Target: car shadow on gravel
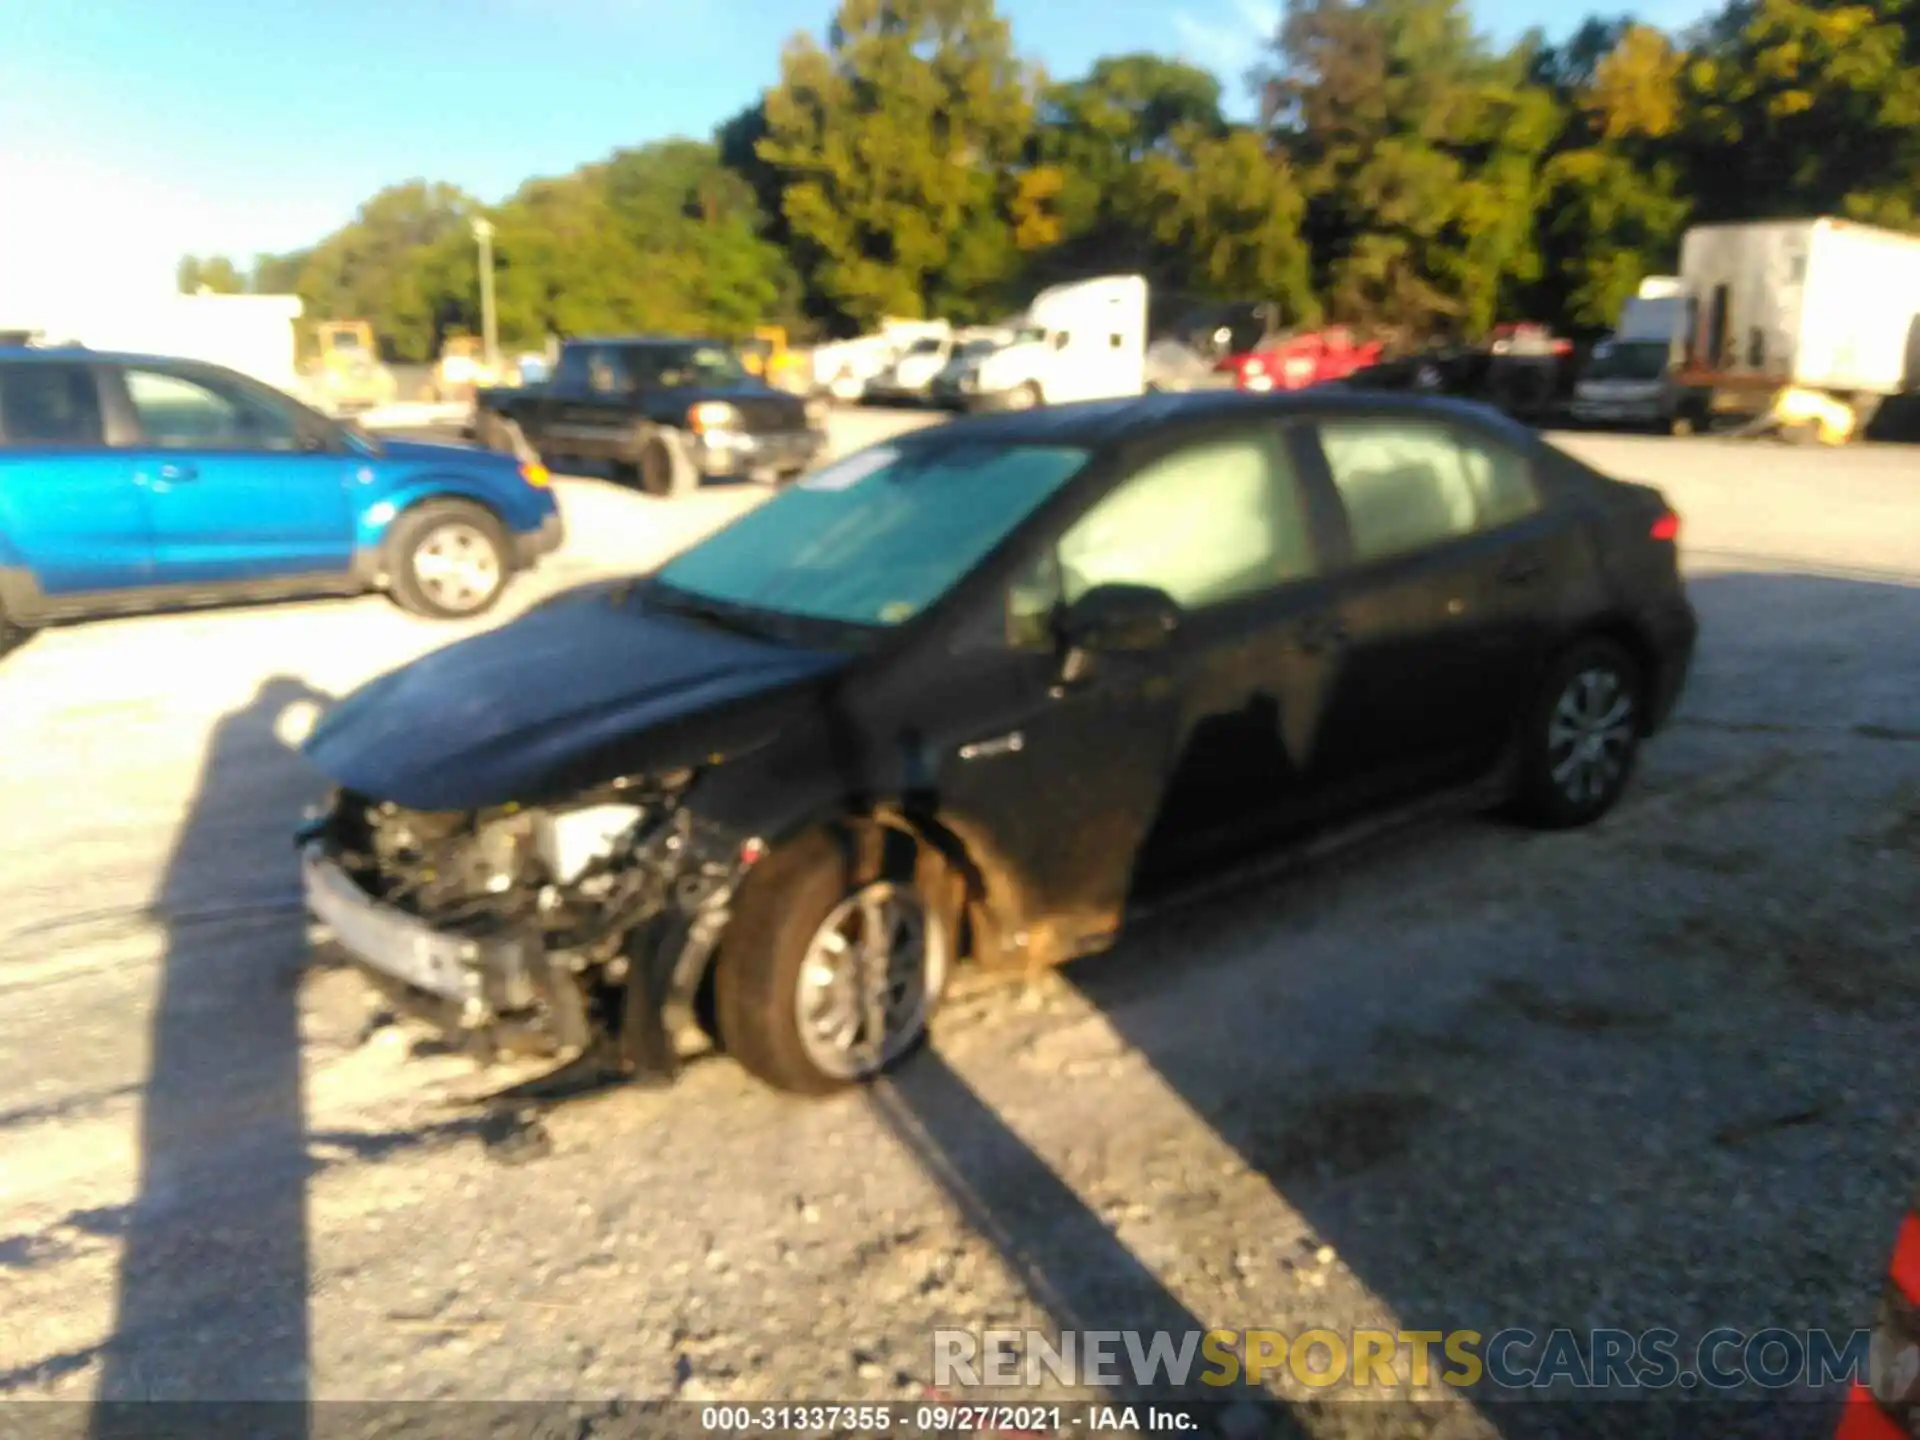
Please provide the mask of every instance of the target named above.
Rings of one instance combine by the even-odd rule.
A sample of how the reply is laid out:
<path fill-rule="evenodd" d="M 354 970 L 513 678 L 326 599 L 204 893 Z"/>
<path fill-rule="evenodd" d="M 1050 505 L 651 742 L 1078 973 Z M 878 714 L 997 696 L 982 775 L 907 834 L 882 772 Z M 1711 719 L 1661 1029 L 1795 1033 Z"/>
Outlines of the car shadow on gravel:
<path fill-rule="evenodd" d="M 1920 698 L 1920 588 L 1802 575 L 1727 573 L 1694 578 L 1703 647 L 1682 712 L 1650 749 L 1647 771 L 1614 816 L 1587 832 L 1542 836 L 1474 820 L 1431 826 L 1213 904 L 1144 922 L 1112 954 L 1069 967 L 1066 977 L 1131 1049 L 1278 1195 L 1405 1330 L 1436 1332 L 1675 1331 L 1679 1375 L 1713 1328 L 1827 1330 L 1841 1349 L 1870 1317 L 1892 1225 L 1920 1164 L 1911 1057 L 1920 1053 L 1920 964 L 1911 928 L 1920 908 L 1920 747 L 1909 738 Z M 1539 1403 L 1483 1383 L 1462 1395 L 1505 1440 L 1553 1436 L 1831 1436 L 1838 1391 L 1711 1403 L 1709 1388 L 1673 1385 L 1616 1403 Z M 1268 1312 L 1209 1317 L 1213 1324 L 1293 1328 L 1347 1323 L 1275 1263 Z M 1394 1429 L 1389 1404 L 1325 1407 L 1354 1419 L 1315 1434 L 1431 1433 Z M 1524 1342 L 1507 1353 L 1521 1374 L 1542 1352 Z M 1067 1236 L 1045 1247 L 1065 1264 Z"/>
<path fill-rule="evenodd" d="M 926 1047 L 911 1062 L 872 1087 L 872 1108 L 896 1140 L 944 1191 L 971 1228 L 990 1244 L 1050 1320 L 1055 1334 L 1114 1331 L 1123 1316 L 1129 1329 L 1183 1336 L 1208 1328 L 1155 1275 L 1037 1152 L 1027 1145 L 934 1049 Z M 1235 1405 L 1236 1424 L 1257 1427 L 1264 1440 L 1305 1440 L 1306 1433 L 1286 1410 L 1243 1384 L 1207 1391 L 1207 1401 Z M 1144 1390 L 1123 1378 L 1108 1397 L 1119 1404 L 1193 1399 L 1191 1392 Z M 965 1390 L 963 1399 L 978 1402 L 992 1399 L 991 1390 Z M 1118 1371 L 1124 1377 L 1125 1351 L 1114 1348 Z"/>
<path fill-rule="evenodd" d="M 305 1435 L 309 1376 L 308 1134 L 303 1101 L 299 1005 L 306 936 L 288 822 L 312 796 L 314 778 L 280 734 L 283 715 L 297 707 L 325 708 L 333 698 L 280 675 L 263 682 L 250 703 L 222 718 L 210 737 L 197 793 L 182 824 L 154 905 L 167 937 L 152 1020 L 150 1059 L 140 1107 L 138 1194 L 125 1221 L 113 1329 L 102 1353 L 93 1436 L 124 1435 L 149 1422 L 141 1401 L 287 1401 L 250 1412 L 249 1428 L 278 1440 Z"/>

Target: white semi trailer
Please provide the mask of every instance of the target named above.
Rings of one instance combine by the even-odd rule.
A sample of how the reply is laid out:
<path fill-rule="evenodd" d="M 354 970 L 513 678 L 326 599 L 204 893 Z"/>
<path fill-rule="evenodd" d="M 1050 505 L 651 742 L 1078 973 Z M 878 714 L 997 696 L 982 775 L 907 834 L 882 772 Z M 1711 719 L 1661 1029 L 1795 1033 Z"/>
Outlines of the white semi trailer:
<path fill-rule="evenodd" d="M 942 373 L 935 393 L 946 403 L 964 409 L 1025 409 L 1040 405 L 1140 395 L 1146 390 L 1148 284 L 1140 275 L 1115 275 L 1051 287 L 1037 294 L 1024 315 L 1011 322 L 1008 342 Z"/>
<path fill-rule="evenodd" d="M 1676 378 L 1680 389 L 1703 394 L 1712 413 L 1771 416 L 1791 427 L 1816 430 L 1825 438 L 1846 438 L 1886 398 L 1920 389 L 1920 238 L 1833 218 L 1696 226 L 1683 237 L 1680 268 L 1684 359 Z"/>

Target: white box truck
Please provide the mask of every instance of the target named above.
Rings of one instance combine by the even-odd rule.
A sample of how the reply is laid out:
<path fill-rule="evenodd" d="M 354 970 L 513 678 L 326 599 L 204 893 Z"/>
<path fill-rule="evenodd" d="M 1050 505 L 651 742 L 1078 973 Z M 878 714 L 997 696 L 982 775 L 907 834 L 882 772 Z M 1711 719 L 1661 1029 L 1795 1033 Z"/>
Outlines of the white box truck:
<path fill-rule="evenodd" d="M 1038 405 L 1141 395 L 1146 391 L 1147 281 L 1140 275 L 1115 275 L 1055 286 L 1040 292 L 1015 322 L 1008 342 L 942 373 L 936 394 L 947 403 L 967 410 L 1028 409 Z"/>
<path fill-rule="evenodd" d="M 1678 276 L 1661 276 L 1644 279 L 1635 297 L 1627 301 L 1613 331 L 1595 346 L 1576 381 L 1570 408 L 1573 420 L 1583 425 L 1656 430 L 1683 435 L 1706 427 L 1712 392 L 1683 385 L 1679 377 L 1685 365 L 1694 309 Z"/>
<path fill-rule="evenodd" d="M 1888 397 L 1920 388 L 1920 238 L 1833 218 L 1694 227 L 1682 239 L 1680 273 L 1687 310 L 1682 386 L 1709 393 L 1712 410 L 1752 415 L 1777 405 L 1783 392 L 1797 391 L 1866 413 Z"/>

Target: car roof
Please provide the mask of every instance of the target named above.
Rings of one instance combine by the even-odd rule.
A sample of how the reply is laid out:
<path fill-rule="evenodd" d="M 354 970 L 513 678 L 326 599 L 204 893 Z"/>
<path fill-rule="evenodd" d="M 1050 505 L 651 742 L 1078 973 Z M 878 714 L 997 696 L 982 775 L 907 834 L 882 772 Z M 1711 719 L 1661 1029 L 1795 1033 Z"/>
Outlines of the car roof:
<path fill-rule="evenodd" d="M 1531 431 L 1489 406 L 1450 397 L 1316 386 L 1301 392 L 1266 394 L 1228 390 L 1151 393 L 1143 396 L 1045 406 L 1025 411 L 983 415 L 907 432 L 890 442 L 937 446 L 966 443 L 1063 445 L 1092 448 L 1123 444 L 1163 429 L 1250 416 L 1299 416 L 1380 415 L 1460 421 L 1499 432 L 1521 445 L 1533 439 Z"/>

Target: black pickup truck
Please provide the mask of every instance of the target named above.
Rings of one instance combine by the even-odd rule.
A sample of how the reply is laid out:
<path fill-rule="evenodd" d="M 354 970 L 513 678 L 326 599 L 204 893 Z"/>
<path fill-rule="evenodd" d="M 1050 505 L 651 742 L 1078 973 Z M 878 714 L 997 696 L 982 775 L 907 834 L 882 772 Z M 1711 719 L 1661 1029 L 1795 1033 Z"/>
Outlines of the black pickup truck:
<path fill-rule="evenodd" d="M 637 482 L 647 493 L 666 496 L 690 492 L 706 477 L 739 477 L 781 483 L 806 471 L 826 445 L 824 406 L 774 388 L 747 373 L 733 347 L 722 342 L 694 339 L 614 338 L 565 341 L 552 378 L 546 384 L 522 388 L 479 389 L 468 436 L 493 448 L 535 454 L 558 469 L 574 458 L 611 463 L 618 478 Z"/>

